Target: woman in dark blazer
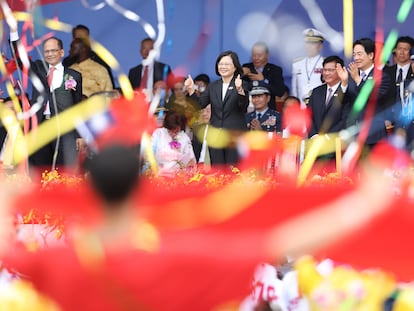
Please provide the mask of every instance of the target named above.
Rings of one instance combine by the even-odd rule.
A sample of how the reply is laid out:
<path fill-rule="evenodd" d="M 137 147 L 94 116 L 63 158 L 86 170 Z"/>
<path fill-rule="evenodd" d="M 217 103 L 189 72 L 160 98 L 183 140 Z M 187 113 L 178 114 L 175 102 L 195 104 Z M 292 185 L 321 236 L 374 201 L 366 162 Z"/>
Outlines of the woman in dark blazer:
<path fill-rule="evenodd" d="M 245 116 L 249 104 L 248 87 L 247 83 L 241 80 L 240 76 L 243 72 L 238 56 L 234 51 L 225 51 L 218 56 L 215 67 L 217 75 L 222 78 L 209 84 L 205 92 L 201 93 L 199 98 L 195 95 L 194 82 L 190 76 L 186 79 L 185 84 L 188 93 L 192 99 L 199 103 L 200 107 L 204 108 L 211 103 L 211 113 L 210 126 L 218 130 L 218 135 L 215 136 L 214 141 L 209 140 L 209 149 L 211 164 L 215 165 L 226 164 L 234 165 L 238 163 L 239 159 L 239 155 L 236 147 L 230 142 L 234 140 L 227 138 L 229 134 L 233 137 L 233 135 L 242 132 L 247 131 Z M 230 141 L 225 146 L 219 147 L 225 141 Z M 226 130 L 221 135 L 219 130 Z"/>

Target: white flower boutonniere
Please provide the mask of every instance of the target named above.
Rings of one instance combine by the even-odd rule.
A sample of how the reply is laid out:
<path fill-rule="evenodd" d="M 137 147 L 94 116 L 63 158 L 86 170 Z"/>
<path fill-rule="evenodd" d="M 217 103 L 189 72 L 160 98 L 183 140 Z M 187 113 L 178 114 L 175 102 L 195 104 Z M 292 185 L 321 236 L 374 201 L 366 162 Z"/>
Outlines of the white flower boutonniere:
<path fill-rule="evenodd" d="M 77 82 L 76 81 L 71 75 L 67 74 L 66 74 L 64 78 L 65 91 L 66 90 L 72 90 L 76 91 Z"/>

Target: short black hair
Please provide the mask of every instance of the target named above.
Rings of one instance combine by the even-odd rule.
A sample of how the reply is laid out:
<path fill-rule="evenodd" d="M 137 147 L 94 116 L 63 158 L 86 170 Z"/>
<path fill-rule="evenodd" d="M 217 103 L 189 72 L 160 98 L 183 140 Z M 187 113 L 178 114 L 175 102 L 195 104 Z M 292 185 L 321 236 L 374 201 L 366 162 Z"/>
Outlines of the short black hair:
<path fill-rule="evenodd" d="M 194 78 L 194 81 L 201 81 L 205 83 L 207 86 L 210 82 L 210 79 L 208 75 L 203 73 L 198 75 Z"/>
<path fill-rule="evenodd" d="M 81 29 L 86 31 L 89 36 L 90 32 L 90 31 L 88 27 L 84 25 L 80 24 L 79 24 L 73 28 L 72 29 L 72 37 L 74 38 L 76 30 L 80 30 Z"/>
<path fill-rule="evenodd" d="M 51 40 L 56 40 L 59 48 L 62 49 L 63 49 L 63 41 L 60 39 L 54 36 L 49 38 L 48 38 L 43 41 L 43 45 L 44 47 L 45 43 Z"/>
<path fill-rule="evenodd" d="M 92 187 L 97 194 L 107 203 L 119 203 L 125 201 L 136 187 L 138 185 L 139 177 L 139 161 L 136 149 L 121 145 L 112 145 L 104 148 L 91 159 L 86 166 L 86 170 L 90 172 L 90 179 Z"/>
<path fill-rule="evenodd" d="M 235 76 L 239 75 L 238 74 L 242 75 L 243 73 L 242 67 L 240 63 L 238 55 L 236 52 L 229 50 L 222 52 L 217 58 L 215 66 L 216 72 L 217 75 L 220 76 L 220 74 L 218 70 L 218 65 L 221 59 L 226 56 L 230 56 L 234 65 L 236 69 L 234 75 Z"/>
<path fill-rule="evenodd" d="M 141 44 L 145 42 L 150 42 L 155 43 L 155 40 L 154 39 L 150 37 L 147 37 L 141 40 Z"/>
<path fill-rule="evenodd" d="M 166 114 L 163 123 L 163 127 L 167 128 L 165 129 L 171 130 L 175 129 L 179 127 L 182 130 L 184 130 L 186 126 L 186 116 L 182 113 L 177 111 L 171 110 L 169 110 Z"/>
<path fill-rule="evenodd" d="M 353 47 L 357 46 L 355 45 L 359 45 L 363 46 L 364 49 L 367 54 L 373 53 L 375 59 L 375 43 L 372 39 L 368 38 L 362 38 L 357 40 L 353 43 Z"/>
<path fill-rule="evenodd" d="M 412 48 L 414 45 L 414 39 L 412 37 L 408 36 L 400 36 L 397 40 L 395 45 L 395 49 L 397 47 L 398 43 L 406 43 L 410 45 Z"/>

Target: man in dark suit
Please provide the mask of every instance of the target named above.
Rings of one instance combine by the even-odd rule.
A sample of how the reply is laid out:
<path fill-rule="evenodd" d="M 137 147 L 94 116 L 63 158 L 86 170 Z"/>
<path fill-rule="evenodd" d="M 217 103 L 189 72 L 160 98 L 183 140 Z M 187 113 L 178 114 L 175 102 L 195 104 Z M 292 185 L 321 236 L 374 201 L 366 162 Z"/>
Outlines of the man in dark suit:
<path fill-rule="evenodd" d="M 55 37 L 47 38 L 43 43 L 43 52 L 45 61 L 42 60 L 30 61 L 30 76 L 33 84 L 31 102 L 32 107 L 38 104 L 37 116 L 38 124 L 57 115 L 63 111 L 71 107 L 82 100 L 82 78 L 80 73 L 72 69 L 62 66 L 62 59 L 64 55 L 63 45 L 61 40 Z M 63 135 L 59 135 L 59 127 L 56 128 L 58 139 L 44 146 L 30 157 L 29 161 L 32 166 L 44 168 L 48 166 L 54 168 L 55 165 L 62 166 L 71 166 L 76 164 L 77 157 L 78 137 L 75 131 L 73 131 Z M 17 46 L 19 38 L 18 32 L 12 30 L 10 34 L 10 39 L 12 44 L 13 52 L 17 51 Z M 17 55 L 20 67 L 22 65 Z"/>
<path fill-rule="evenodd" d="M 312 137 L 317 134 L 322 133 L 331 133 L 338 132 L 346 127 L 346 122 L 351 106 L 347 92 L 348 82 L 348 74 L 344 68 L 344 62 L 339 56 L 329 56 L 324 59 L 323 66 L 322 76 L 325 83 L 315 88 L 312 92 L 309 98 L 309 107 L 312 112 L 312 124 L 308 136 Z"/>
<path fill-rule="evenodd" d="M 402 111 L 402 106 L 407 99 L 406 94 L 407 87 L 414 78 L 414 74 L 411 65 L 410 57 L 412 48 L 414 47 L 414 39 L 408 36 L 403 36 L 398 38 L 394 49 L 395 55 L 395 65 L 384 67 L 384 71 L 390 76 L 392 86 L 390 89 L 390 97 L 393 99 L 392 104 L 392 111 L 393 119 L 391 120 L 396 128 L 402 128 L 407 129 L 411 120 L 405 120 Z"/>
<path fill-rule="evenodd" d="M 142 57 L 142 63 L 130 69 L 128 76 L 133 89 L 145 89 L 152 93 L 153 86 L 155 82 L 161 80 L 165 81 L 171 73 L 171 69 L 169 65 L 153 60 L 153 57 L 149 57 L 150 51 L 154 49 L 154 40 L 150 38 L 146 38 L 141 41 L 140 53 Z"/>
<path fill-rule="evenodd" d="M 269 107 L 274 110 L 276 110 L 276 106 L 275 97 L 283 95 L 286 89 L 284 81 L 282 68 L 269 62 L 269 50 L 267 46 L 264 42 L 258 42 L 253 45 L 251 56 L 253 62 L 242 64 L 244 77 L 242 78 L 249 83 L 249 90 L 256 86 L 265 83 L 271 94 L 271 99 L 269 102 Z"/>
<path fill-rule="evenodd" d="M 386 72 L 382 71 L 381 80 L 378 87 L 377 97 L 375 103 L 375 111 L 372 120 L 365 120 L 368 105 L 373 95 L 372 92 L 362 109 L 352 111 L 349 125 L 357 124 L 362 126 L 364 120 L 370 122 L 370 126 L 365 144 L 370 148 L 387 136 L 386 127 L 386 120 L 390 120 L 390 113 L 387 109 L 392 101 L 389 94 L 391 85 L 391 80 L 389 76 Z M 353 42 L 353 61 L 349 65 L 349 71 L 350 77 L 348 85 L 348 92 L 352 102 L 356 102 L 355 101 L 366 82 L 374 79 L 374 71 L 375 45 L 374 41 L 368 38 L 362 38 Z"/>

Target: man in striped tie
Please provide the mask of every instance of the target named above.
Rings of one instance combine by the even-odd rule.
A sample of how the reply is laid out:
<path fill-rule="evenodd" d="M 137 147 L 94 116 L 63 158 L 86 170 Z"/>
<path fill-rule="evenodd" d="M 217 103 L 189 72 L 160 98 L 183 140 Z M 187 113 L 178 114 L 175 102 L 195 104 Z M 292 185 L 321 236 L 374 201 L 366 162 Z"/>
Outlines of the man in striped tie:
<path fill-rule="evenodd" d="M 323 62 L 323 67 L 322 76 L 325 83 L 315 88 L 312 92 L 309 98 L 309 109 L 311 109 L 312 115 L 312 125 L 308 135 L 310 138 L 320 133 L 324 134 L 329 133 L 338 132 L 346 127 L 346 121 L 350 112 L 351 104 L 347 93 L 348 83 L 348 74 L 344 66 L 344 62 L 340 57 L 333 55 L 325 58 Z"/>
<path fill-rule="evenodd" d="M 362 38 L 355 41 L 353 45 L 353 62 L 350 63 L 348 68 L 350 77 L 349 82 L 348 91 L 351 97 L 353 104 L 363 90 L 369 91 L 369 87 L 364 88 L 365 84 L 369 82 L 379 81 L 377 91 L 371 93 L 366 102 L 359 103 L 363 105 L 354 108 L 353 118 L 349 120 L 349 125 L 357 125 L 362 132 L 365 143 L 369 150 L 376 145 L 379 141 L 387 136 L 386 127 L 386 121 L 391 118 L 390 114 L 391 110 L 389 109 L 392 104 L 392 99 L 390 95 L 391 80 L 388 74 L 380 68 L 374 68 L 375 58 L 375 42 L 369 38 Z M 373 115 L 367 113 L 367 107 L 372 107 L 373 104 Z M 373 94 L 377 95 L 374 98 Z"/>

